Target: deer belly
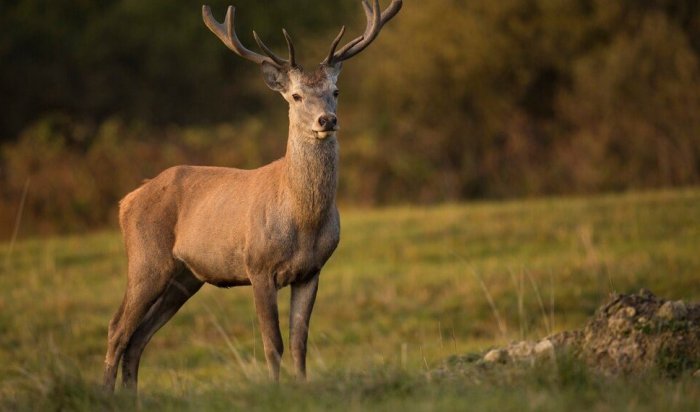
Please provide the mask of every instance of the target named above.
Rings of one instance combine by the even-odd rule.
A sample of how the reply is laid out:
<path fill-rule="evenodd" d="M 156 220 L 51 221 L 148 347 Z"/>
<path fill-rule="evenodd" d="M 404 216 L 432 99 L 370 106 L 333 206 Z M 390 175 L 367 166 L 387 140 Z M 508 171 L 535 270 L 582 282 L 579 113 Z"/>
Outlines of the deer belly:
<path fill-rule="evenodd" d="M 250 285 L 250 281 L 246 273 L 242 255 L 231 251 L 225 252 L 218 252 L 214 250 L 205 251 L 195 254 L 177 250 L 173 253 L 179 260 L 183 262 L 190 271 L 200 280 L 218 287 L 229 287 L 245 285 Z"/>

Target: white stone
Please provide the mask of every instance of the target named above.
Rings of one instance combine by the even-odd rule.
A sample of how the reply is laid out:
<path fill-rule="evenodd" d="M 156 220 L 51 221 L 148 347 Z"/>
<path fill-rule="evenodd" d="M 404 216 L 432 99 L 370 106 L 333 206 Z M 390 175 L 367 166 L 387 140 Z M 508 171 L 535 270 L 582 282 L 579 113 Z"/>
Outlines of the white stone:
<path fill-rule="evenodd" d="M 554 346 L 550 340 L 548 339 L 543 339 L 535 345 L 534 351 L 537 356 L 541 356 L 545 355 L 554 354 Z"/>
<path fill-rule="evenodd" d="M 502 363 L 506 362 L 508 357 L 506 351 L 502 349 L 491 349 L 483 358 L 483 360 L 488 363 L 496 363 L 494 362 Z"/>

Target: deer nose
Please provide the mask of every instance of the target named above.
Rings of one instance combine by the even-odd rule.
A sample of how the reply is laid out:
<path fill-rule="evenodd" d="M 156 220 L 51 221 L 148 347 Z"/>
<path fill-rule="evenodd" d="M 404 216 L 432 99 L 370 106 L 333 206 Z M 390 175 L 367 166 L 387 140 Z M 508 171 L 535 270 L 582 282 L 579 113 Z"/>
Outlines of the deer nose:
<path fill-rule="evenodd" d="M 337 124 L 337 119 L 336 115 L 332 114 L 323 114 L 325 115 L 321 115 L 318 119 L 318 124 L 323 128 L 326 130 L 332 130 L 336 128 Z"/>

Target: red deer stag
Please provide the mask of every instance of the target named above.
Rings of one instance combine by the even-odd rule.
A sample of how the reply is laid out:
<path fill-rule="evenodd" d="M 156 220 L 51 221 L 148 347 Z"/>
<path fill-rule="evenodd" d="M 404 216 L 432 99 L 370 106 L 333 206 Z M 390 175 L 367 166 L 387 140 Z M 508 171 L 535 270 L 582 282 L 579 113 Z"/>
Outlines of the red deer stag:
<path fill-rule="evenodd" d="M 235 32 L 235 9 L 229 6 L 223 25 L 214 19 L 208 5 L 202 8 L 204 23 L 234 53 L 261 66 L 264 81 L 273 90 L 279 92 L 289 105 L 289 130 L 285 157 L 254 170 L 214 167 L 177 166 L 166 170 L 129 194 L 121 201 L 119 216 L 128 258 L 127 283 L 123 301 L 110 322 L 103 384 L 108 391 L 114 390 L 118 366 L 121 360 L 123 386 L 136 391 L 140 357 L 150 339 L 205 282 L 222 288 L 251 284 L 270 377 L 278 382 L 283 345 L 278 319 L 277 290 L 291 284 L 290 344 L 297 377 L 304 380 L 306 373 L 306 349 L 309 321 L 316 295 L 321 269 L 339 243 L 339 215 L 335 203 L 338 179 L 337 100 L 339 92 L 336 84 L 343 62 L 364 50 L 377 36 L 385 23 L 397 14 L 402 5 L 402 0 L 395 0 L 382 12 L 378 1 L 361 0 L 368 21 L 364 33 L 338 49 L 345 27 L 332 42 L 329 54 L 315 70 L 307 72 L 296 62 L 292 40 L 283 28 L 289 54 L 288 60 L 278 57 L 252 32 L 264 56 L 243 47 Z"/>

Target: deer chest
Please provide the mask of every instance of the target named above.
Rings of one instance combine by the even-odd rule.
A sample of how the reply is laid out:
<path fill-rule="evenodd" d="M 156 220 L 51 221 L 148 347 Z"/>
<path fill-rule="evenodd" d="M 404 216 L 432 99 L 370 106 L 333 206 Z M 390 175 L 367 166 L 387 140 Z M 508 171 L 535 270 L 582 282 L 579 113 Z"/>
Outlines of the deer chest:
<path fill-rule="evenodd" d="M 317 274 L 333 253 L 339 242 L 339 222 L 336 214 L 329 218 L 327 222 L 313 230 L 302 230 L 291 225 L 281 225 L 277 227 L 272 227 L 262 233 L 252 234 L 246 261 L 247 266 L 251 275 L 272 276 L 277 287 L 281 288 L 295 282 Z"/>

